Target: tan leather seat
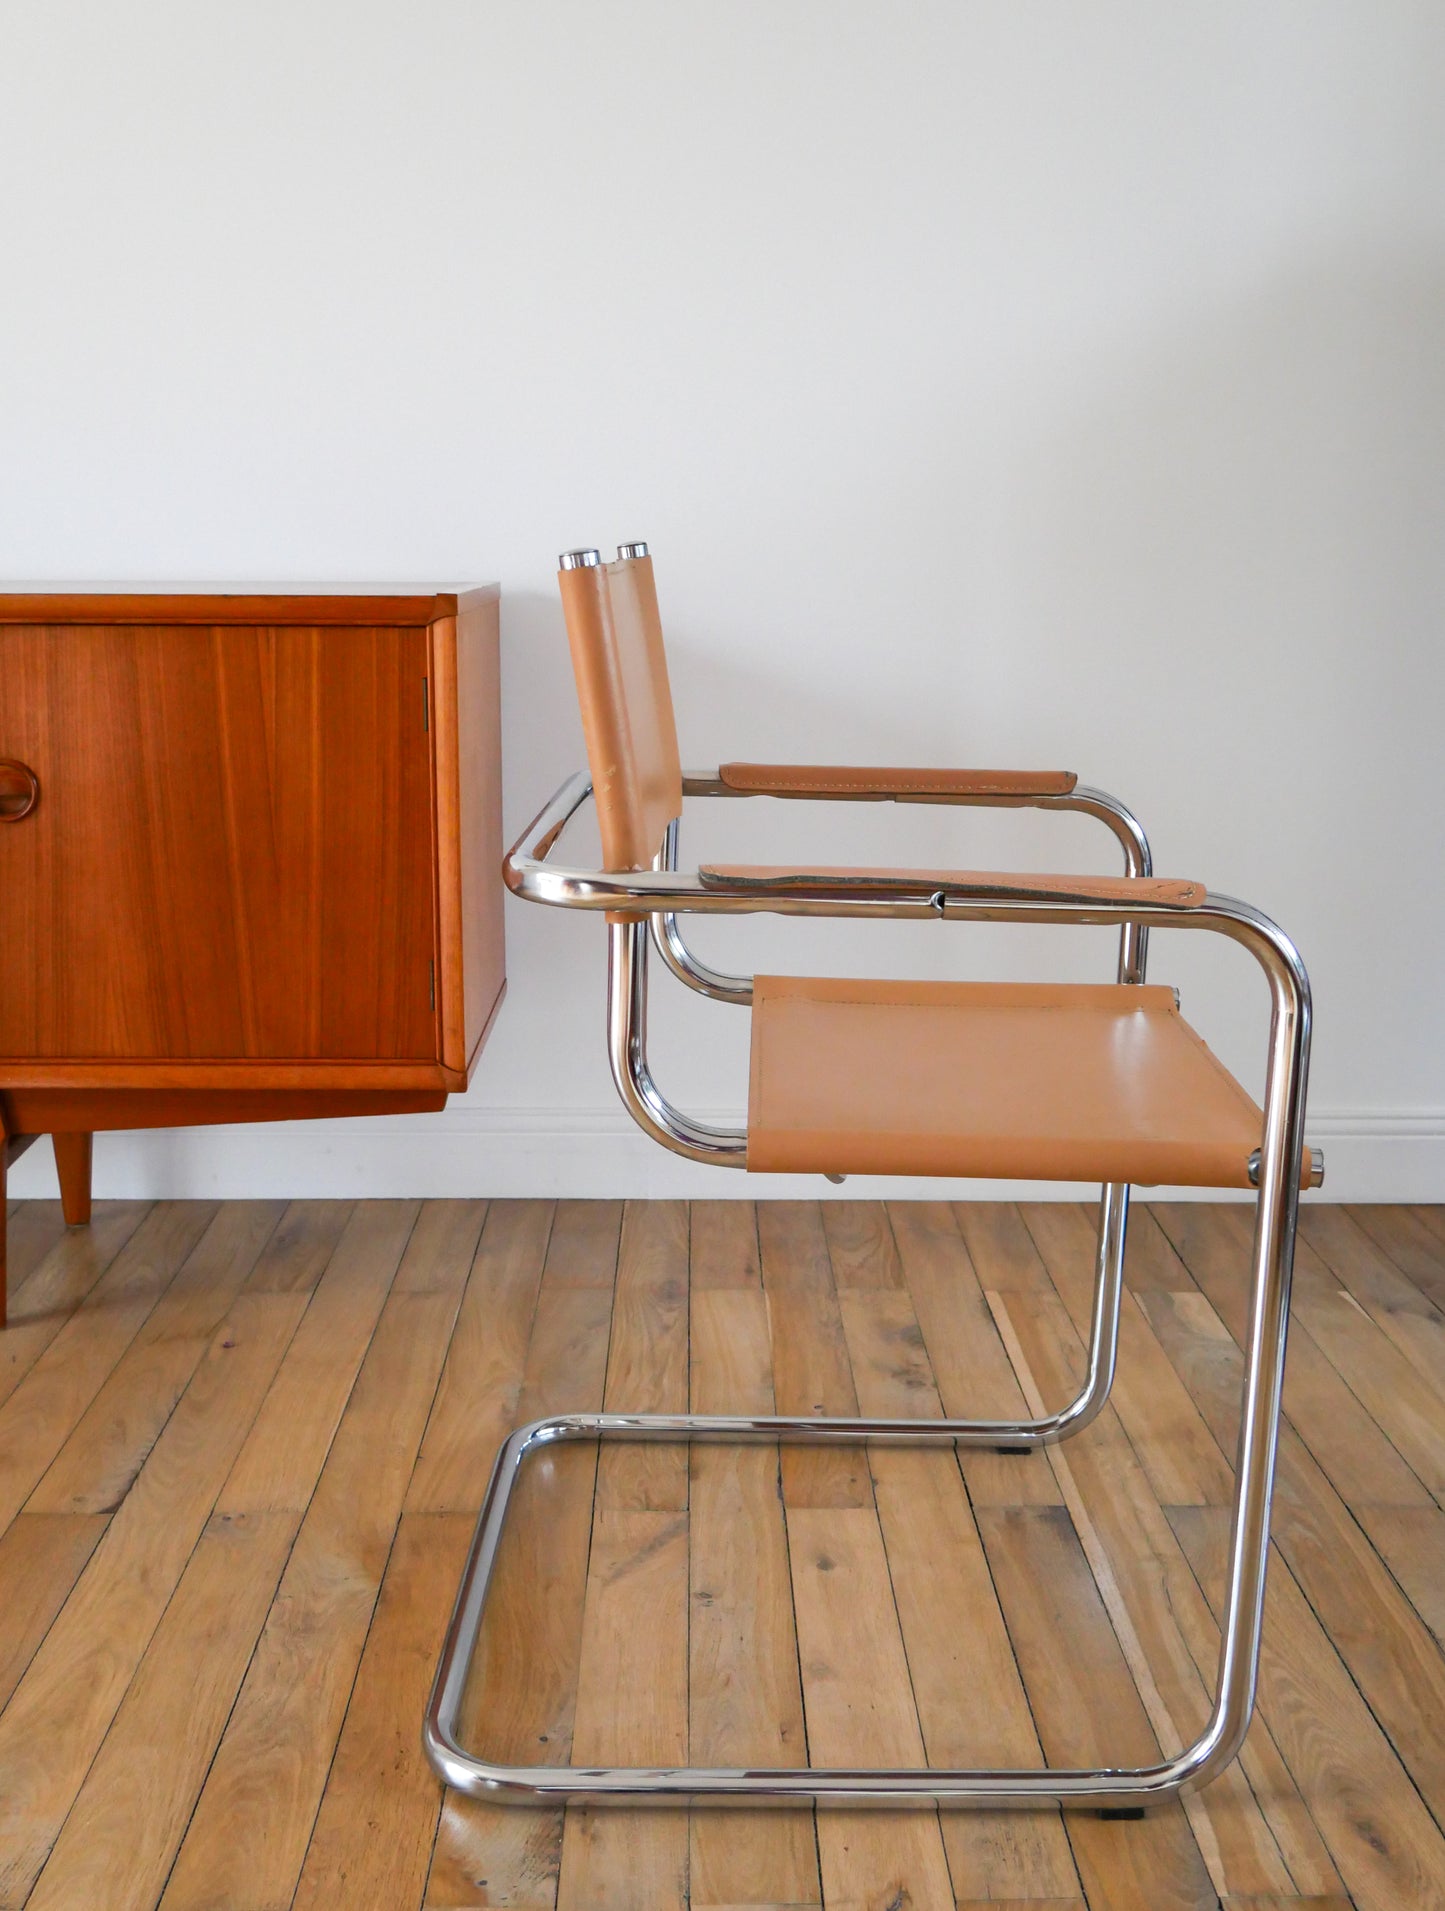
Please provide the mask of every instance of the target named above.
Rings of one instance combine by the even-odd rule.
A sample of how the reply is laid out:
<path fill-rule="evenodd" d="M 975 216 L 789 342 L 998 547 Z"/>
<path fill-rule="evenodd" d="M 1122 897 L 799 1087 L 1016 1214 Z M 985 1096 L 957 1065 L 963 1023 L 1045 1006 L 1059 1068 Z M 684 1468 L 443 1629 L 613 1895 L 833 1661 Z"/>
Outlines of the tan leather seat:
<path fill-rule="evenodd" d="M 757 1171 L 924 1175 L 1248 1187 L 1250 1154 L 1261 1146 L 1263 1118 L 1259 1108 L 1178 1012 L 1172 989 L 1154 986 L 969 984 L 757 976 L 754 994 L 747 1166 Z"/>

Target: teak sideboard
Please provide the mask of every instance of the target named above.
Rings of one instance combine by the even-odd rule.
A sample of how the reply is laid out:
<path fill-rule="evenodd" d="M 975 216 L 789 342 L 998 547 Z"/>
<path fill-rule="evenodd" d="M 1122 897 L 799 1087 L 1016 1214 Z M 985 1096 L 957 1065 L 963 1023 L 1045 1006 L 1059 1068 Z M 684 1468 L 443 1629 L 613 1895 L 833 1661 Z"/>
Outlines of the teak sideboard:
<path fill-rule="evenodd" d="M 497 588 L 452 592 L 0 593 L 0 892 L 5 956 L 0 991 L 0 1323 L 4 1318 L 4 1167 L 37 1135 L 53 1136 L 67 1222 L 89 1219 L 91 1139 L 95 1130 L 436 1110 L 466 1085 L 505 988 L 502 913 Z"/>

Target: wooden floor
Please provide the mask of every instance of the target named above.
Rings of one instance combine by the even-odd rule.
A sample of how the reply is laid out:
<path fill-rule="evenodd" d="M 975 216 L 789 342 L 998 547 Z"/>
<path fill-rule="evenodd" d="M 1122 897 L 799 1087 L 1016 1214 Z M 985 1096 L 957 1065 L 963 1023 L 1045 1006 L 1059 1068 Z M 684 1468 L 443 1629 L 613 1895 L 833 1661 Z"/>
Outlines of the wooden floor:
<path fill-rule="evenodd" d="M 279 1909 L 845 1907 L 1144 1910 L 1445 1906 L 1445 1209 L 1309 1207 L 1299 1254 L 1259 1712 L 1241 1764 L 1203 1794 L 1132 1823 L 1048 1814 L 511 1812 L 442 1796 L 418 1751 L 419 1718 L 493 1450 L 511 1426 L 555 1408 L 988 1414 L 1061 1401 L 1079 1375 L 1091 1280 L 1093 1216 L 1074 1206 L 539 1202 L 100 1204 L 91 1229 L 68 1231 L 47 1202 L 11 1209 L 12 1323 L 0 1347 L 0 1906 Z M 1248 1211 L 1235 1206 L 1161 1205 L 1134 1211 L 1118 1383 L 1101 1420 L 1048 1457 L 891 1450 L 740 1449 L 555 1448 L 523 1477 L 478 1664 L 477 1744 L 517 1762 L 909 1763 L 1141 1762 L 1195 1734 L 1212 1677 L 1241 1363 Z"/>

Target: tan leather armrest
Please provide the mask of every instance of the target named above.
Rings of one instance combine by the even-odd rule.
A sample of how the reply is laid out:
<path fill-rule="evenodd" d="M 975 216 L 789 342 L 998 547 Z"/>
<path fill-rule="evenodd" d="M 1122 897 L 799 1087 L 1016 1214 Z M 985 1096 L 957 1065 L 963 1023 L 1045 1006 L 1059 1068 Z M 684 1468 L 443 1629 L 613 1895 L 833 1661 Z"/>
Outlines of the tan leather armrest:
<path fill-rule="evenodd" d="M 807 869 L 781 866 L 704 865 L 698 872 L 704 886 L 842 892 L 852 889 L 932 890 L 958 896 L 999 894 L 1024 900 L 1072 903 L 1143 904 L 1153 907 L 1188 909 L 1203 907 L 1207 892 L 1204 883 L 1180 879 L 911 870 L 884 868 L 832 867 Z"/>
<path fill-rule="evenodd" d="M 773 765 L 738 762 L 721 765 L 718 780 L 739 793 L 829 797 L 834 796 L 1013 796 L 1068 795 L 1078 781 L 1073 772 L 913 768 Z"/>

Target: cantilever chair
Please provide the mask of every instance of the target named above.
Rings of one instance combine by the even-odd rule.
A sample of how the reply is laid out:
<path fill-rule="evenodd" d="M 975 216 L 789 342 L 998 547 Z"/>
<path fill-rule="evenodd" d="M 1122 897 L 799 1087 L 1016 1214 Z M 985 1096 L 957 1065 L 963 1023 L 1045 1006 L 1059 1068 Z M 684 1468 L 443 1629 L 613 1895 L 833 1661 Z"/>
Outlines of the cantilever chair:
<path fill-rule="evenodd" d="M 1324 1162 L 1302 1140 L 1311 1017 L 1308 977 L 1292 941 L 1259 911 L 1190 882 L 1154 878 L 1144 832 L 1121 803 L 1065 774 L 726 765 L 705 775 L 681 773 L 652 570 L 646 545 L 628 544 L 605 566 L 592 549 L 564 554 L 559 575 L 591 767 L 559 789 L 505 861 L 506 882 L 525 899 L 609 916 L 607 1027 L 612 1072 L 623 1102 L 649 1136 L 689 1159 L 756 1171 L 1096 1180 L 1103 1184 L 1087 1378 L 1078 1398 L 1047 1416 L 1025 1420 L 892 1420 L 585 1414 L 554 1416 L 518 1430 L 499 1451 L 428 1707 L 424 1741 L 438 1775 L 462 1790 L 507 1801 L 1019 1805 L 1049 1802 L 1127 1816 L 1213 1778 L 1239 1752 L 1253 1709 L 1297 1205 L 1301 1187 L 1320 1184 Z M 1149 1768 L 904 1770 L 498 1767 L 460 1745 L 456 1724 L 512 1487 L 527 1456 L 550 1442 L 579 1439 L 949 1443 L 1024 1451 L 1071 1436 L 1100 1412 L 1113 1379 L 1130 1183 L 1257 1189 L 1250 1324 L 1217 1692 L 1208 1724 L 1194 1745 Z M 759 796 L 1028 807 L 1079 812 L 1104 822 L 1122 845 L 1126 875 L 1114 878 L 859 868 L 677 867 L 683 798 Z M 685 913 L 753 913 L 1119 926 L 1118 980 L 1106 985 L 960 984 L 721 975 L 695 958 L 678 927 Z M 707 1127 L 673 1108 L 653 1082 L 646 1051 L 649 936 L 665 966 L 702 995 L 751 1007 L 751 1077 L 747 1129 Z M 1182 1019 L 1174 990 L 1144 983 L 1150 929 L 1209 931 L 1243 944 L 1263 968 L 1272 1004 L 1263 1112 Z M 591 796 L 596 802 L 605 868 L 569 868 L 550 860 L 565 827 Z"/>

